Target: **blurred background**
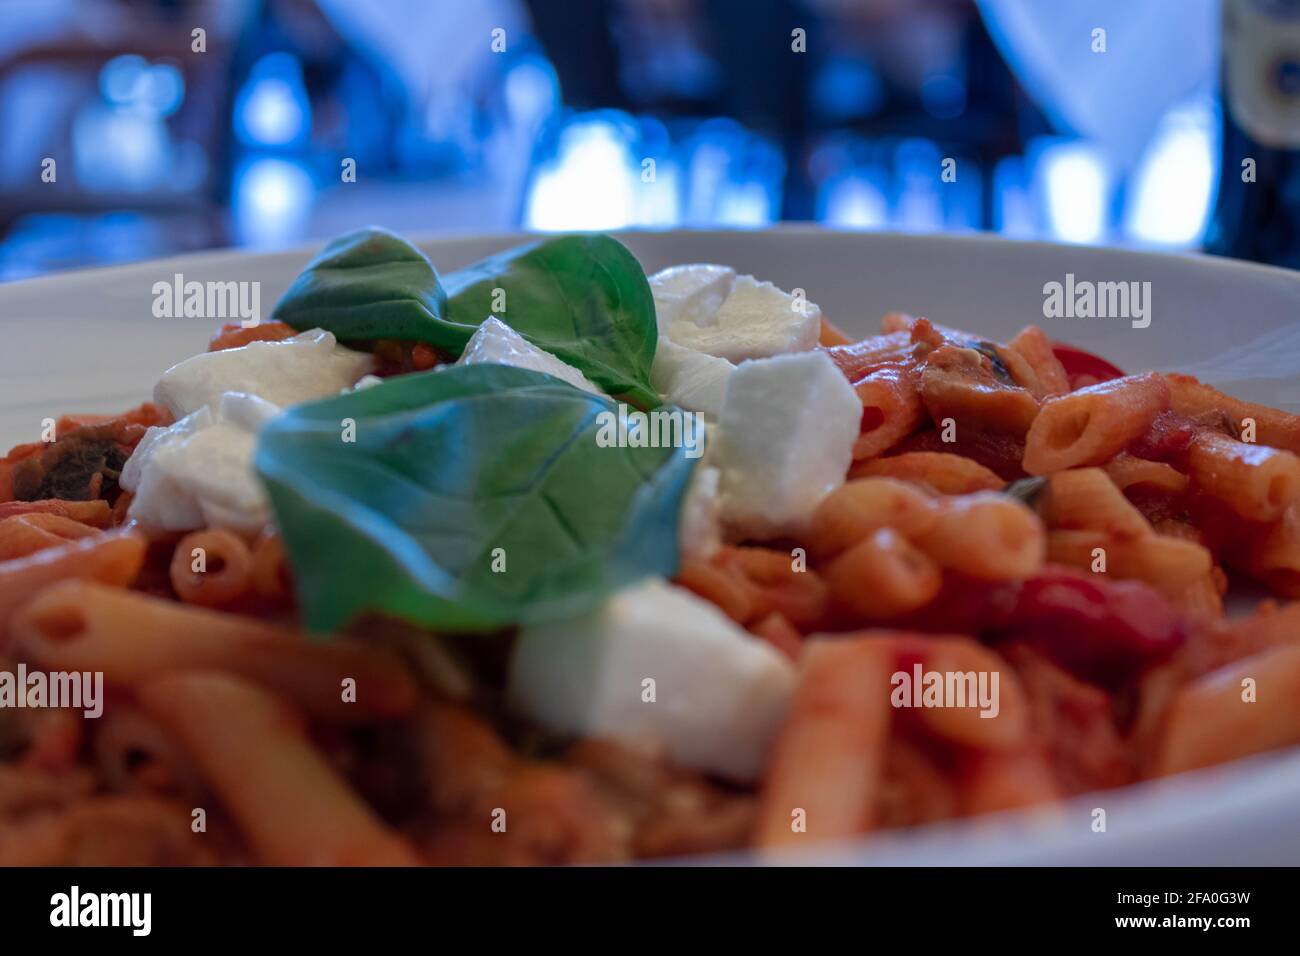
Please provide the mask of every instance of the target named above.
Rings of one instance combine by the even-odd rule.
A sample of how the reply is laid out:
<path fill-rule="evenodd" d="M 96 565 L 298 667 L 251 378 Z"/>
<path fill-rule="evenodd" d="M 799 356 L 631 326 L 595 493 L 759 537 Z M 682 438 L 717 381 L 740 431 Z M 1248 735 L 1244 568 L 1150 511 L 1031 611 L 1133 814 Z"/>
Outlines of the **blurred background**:
<path fill-rule="evenodd" d="M 1225 28 L 1220 0 L 0 0 L 0 279 L 223 246 L 269 249 L 297 244 L 374 223 L 404 232 L 484 233 L 493 231 L 695 227 L 756 228 L 787 220 L 845 228 L 956 232 L 982 230 L 1013 237 L 1178 250 L 1210 250 L 1286 263 L 1297 243 L 1245 241 L 1264 214 L 1233 194 L 1240 151 L 1247 148 L 1225 107 L 1220 50 Z M 1300 187 L 1288 172 L 1286 143 L 1272 142 L 1266 170 L 1284 229 L 1295 233 Z M 1269 36 L 1284 36 L 1297 20 L 1294 0 L 1222 0 L 1274 21 Z M 1300 98 L 1300 62 L 1285 57 L 1263 78 L 1277 96 Z"/>

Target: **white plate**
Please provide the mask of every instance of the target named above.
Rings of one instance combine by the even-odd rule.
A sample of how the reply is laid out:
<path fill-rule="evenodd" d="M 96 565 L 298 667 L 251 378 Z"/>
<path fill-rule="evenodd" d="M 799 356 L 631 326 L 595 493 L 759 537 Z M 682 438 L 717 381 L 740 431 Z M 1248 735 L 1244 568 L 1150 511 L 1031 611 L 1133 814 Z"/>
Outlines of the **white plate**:
<path fill-rule="evenodd" d="M 900 309 L 1003 340 L 1030 322 L 1042 325 L 1050 336 L 1096 352 L 1128 371 L 1154 369 L 1188 371 L 1241 397 L 1300 412 L 1300 273 L 1216 259 L 1007 241 L 989 238 L 843 233 L 805 227 L 786 227 L 763 232 L 671 232 L 630 234 L 622 237 L 648 271 L 685 261 L 717 261 L 791 288 L 800 288 L 850 334 L 875 332 L 882 313 Z M 1017 815 L 931 827 L 817 854 L 814 859 L 842 863 L 1300 864 L 1300 750 L 1148 785 L 1084 798 L 1042 816 Z M 158 375 L 169 365 L 204 348 L 214 321 L 153 318 L 154 282 L 171 280 L 260 281 L 263 318 L 317 247 L 270 255 L 219 252 L 114 268 L 62 274 L 0 287 L 0 445 L 36 440 L 43 419 L 64 413 L 120 410 L 147 398 Z M 1068 273 L 1078 282 L 1149 282 L 1152 306 L 1150 327 L 1137 329 L 1125 318 L 1044 318 L 1044 284 L 1065 281 Z M 430 240 L 419 243 L 440 270 L 453 269 L 521 241 L 521 236 Z M 1107 832 L 1092 832 L 1093 807 L 1107 810 Z"/>

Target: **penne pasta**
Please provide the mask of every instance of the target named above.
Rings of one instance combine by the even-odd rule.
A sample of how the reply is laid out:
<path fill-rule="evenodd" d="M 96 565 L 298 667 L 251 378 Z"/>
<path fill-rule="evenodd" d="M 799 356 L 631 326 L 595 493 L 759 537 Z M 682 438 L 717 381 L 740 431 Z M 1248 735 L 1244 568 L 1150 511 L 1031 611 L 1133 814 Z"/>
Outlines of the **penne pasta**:
<path fill-rule="evenodd" d="M 1099 468 L 1082 468 L 1057 472 L 1051 475 L 1043 493 L 1037 502 L 1039 512 L 1049 528 L 1067 530 L 1083 529 L 1104 532 L 1109 535 L 1143 536 L 1152 533 L 1151 526 L 1142 514 L 1124 497 L 1105 471 Z"/>
<path fill-rule="evenodd" d="M 1068 376 L 1062 364 L 1053 351 L 1049 340 L 1041 328 L 1029 324 L 1008 343 L 1007 348 L 1023 357 L 1034 371 L 1039 387 L 1034 394 L 1039 399 L 1067 393 L 1070 389 Z"/>
<path fill-rule="evenodd" d="M 147 542 L 143 536 L 130 530 L 106 532 L 99 536 L 80 539 L 45 549 L 21 558 L 0 562 L 0 650 L 6 646 L 6 628 L 14 611 L 41 589 L 54 583 L 81 580 L 95 581 L 114 587 L 126 587 L 134 581 L 144 562 Z"/>
<path fill-rule="evenodd" d="M 883 368 L 902 365 L 911 353 L 913 345 L 909 329 L 896 332 L 831 346 L 826 349 L 827 354 L 850 382 L 855 384 L 868 375 Z"/>
<path fill-rule="evenodd" d="M 886 632 L 869 632 L 851 639 L 840 636 L 814 638 L 805 645 L 800 679 L 786 721 L 774 743 L 762 787 L 754 843 L 762 850 L 792 849 L 818 841 L 852 836 L 872 828 L 890 723 L 889 684 L 893 661 Z"/>
<path fill-rule="evenodd" d="M 823 499 L 813 514 L 810 526 L 810 546 L 814 555 L 824 557 L 836 554 L 855 544 L 877 529 L 888 527 L 896 530 L 905 536 L 913 535 L 934 522 L 937 517 L 937 507 L 934 501 L 915 487 L 892 477 L 856 479 L 848 482 Z"/>
<path fill-rule="evenodd" d="M 840 329 L 823 316 L 821 320 L 819 335 L 819 345 L 826 348 L 850 345 L 854 341 Z"/>
<path fill-rule="evenodd" d="M 1235 549 L 1230 556 L 1233 564 L 1267 584 L 1275 593 L 1291 598 L 1300 598 L 1300 506 L 1292 504 L 1280 519 L 1265 527 L 1262 533 L 1248 536 L 1240 543 L 1246 546 Z"/>
<path fill-rule="evenodd" d="M 1229 419 L 1235 432 L 1245 430 L 1249 422 L 1254 422 L 1255 440 L 1260 444 L 1300 454 L 1300 417 L 1266 406 L 1233 398 L 1189 376 L 1180 374 L 1166 374 L 1164 378 L 1170 392 L 1170 406 L 1174 411 L 1193 418 L 1212 415 L 1224 415 Z"/>
<path fill-rule="evenodd" d="M 970 638 L 942 636 L 918 642 L 917 654 L 925 670 L 945 675 L 998 675 L 995 716 L 984 716 L 975 704 L 964 707 L 946 706 L 921 708 L 914 713 L 929 732 L 948 742 L 982 750 L 1005 750 L 1027 746 L 1030 742 L 1028 704 L 1017 674 L 1004 658 Z"/>
<path fill-rule="evenodd" d="M 1278 519 L 1290 504 L 1300 498 L 1300 458 L 1289 452 L 1241 442 L 1210 432 L 1201 432 L 1192 442 L 1188 451 L 1189 474 L 1197 489 L 1224 503 L 1237 514 L 1250 521 L 1268 522 Z"/>
<path fill-rule="evenodd" d="M 262 863 L 279 866 L 364 865 L 403 866 L 419 863 L 411 847 L 386 826 L 335 771 L 309 740 L 301 716 L 268 691 L 229 675 L 202 672 L 166 674 L 137 689 L 143 709 L 171 729 L 232 814 Z"/>
<path fill-rule="evenodd" d="M 98 530 L 88 525 L 56 514 L 35 512 L 30 514 L 17 515 L 0 520 L 0 562 L 23 557 L 48 548 L 95 535 Z"/>
<path fill-rule="evenodd" d="M 928 604 L 936 597 L 942 585 L 940 569 L 931 559 L 890 528 L 879 528 L 839 555 L 828 565 L 825 572 L 831 593 L 840 604 L 869 619 L 895 618 Z"/>
<path fill-rule="evenodd" d="M 1148 488 L 1176 495 L 1185 491 L 1189 483 L 1188 477 L 1167 463 L 1152 461 L 1121 452 L 1112 458 L 1104 465 L 1105 471 L 1120 492 L 1136 487 Z"/>
<path fill-rule="evenodd" d="M 246 543 L 233 532 L 223 529 L 208 529 L 187 534 L 177 543 L 169 569 L 169 579 L 179 598 L 186 603 L 210 607 L 231 603 L 249 592 L 253 583 L 254 557 Z"/>
<path fill-rule="evenodd" d="M 1065 795 L 1042 754 L 1029 749 L 1006 752 L 993 750 L 977 753 L 964 766 L 964 786 L 961 797 L 959 814 L 972 815 L 1022 809 L 1058 801 Z"/>
<path fill-rule="evenodd" d="M 1103 464 L 1147 431 L 1158 413 L 1169 406 L 1169 390 L 1163 377 L 1155 373 L 1115 379 L 1047 400 L 1027 433 L 1023 467 L 1031 474 L 1040 475 L 1075 467 Z"/>
<path fill-rule="evenodd" d="M 1164 730 L 1154 756 L 1152 774 L 1159 776 L 1189 771 L 1300 742 L 1300 643 L 1275 646 L 1194 680 L 1175 695 L 1165 715 Z"/>
<path fill-rule="evenodd" d="M 385 652 L 357 644 L 309 642 L 299 633 L 246 617 L 182 605 L 89 582 L 67 581 L 44 589 L 12 617 L 10 631 L 15 648 L 52 670 L 101 671 L 108 682 L 133 687 L 163 674 L 192 669 L 221 669 L 257 681 L 285 694 L 315 716 L 344 723 L 396 717 L 409 712 L 415 701 L 415 687 L 406 669 Z M 353 681 L 354 693 L 346 693 L 345 681 Z"/>
<path fill-rule="evenodd" d="M 974 348 L 945 344 L 930 353 L 920 379 L 921 400 L 931 419 L 939 426 L 950 420 L 957 429 L 1004 431 L 1016 437 L 1024 436 L 1039 413 L 1039 402 L 1030 391 L 999 375 L 988 355 Z"/>
<path fill-rule="evenodd" d="M 1005 482 L 991 470 L 970 458 L 955 454 L 939 452 L 909 452 L 864 462 L 855 470 L 857 476 L 874 476 L 897 479 L 918 485 L 937 494 L 959 495 L 982 491 L 999 491 L 1005 486 Z"/>
<path fill-rule="evenodd" d="M 0 521 L 17 515 L 38 514 L 51 514 L 61 516 L 100 529 L 110 527 L 111 509 L 107 502 L 102 500 L 80 501 L 67 501 L 59 499 L 46 499 L 37 501 L 12 501 L 0 503 Z"/>
<path fill-rule="evenodd" d="M 938 564 L 981 580 L 1015 580 L 1029 577 L 1042 566 L 1047 550 L 1042 522 L 1034 512 L 1015 499 L 996 493 L 982 492 L 944 501 L 935 522 L 913 537 L 916 545 Z"/>
<path fill-rule="evenodd" d="M 853 447 L 853 459 L 859 460 L 876 456 L 888 450 L 923 425 L 925 414 L 913 373 L 903 366 L 890 366 L 876 370 L 853 384 L 863 406 L 862 430 Z"/>

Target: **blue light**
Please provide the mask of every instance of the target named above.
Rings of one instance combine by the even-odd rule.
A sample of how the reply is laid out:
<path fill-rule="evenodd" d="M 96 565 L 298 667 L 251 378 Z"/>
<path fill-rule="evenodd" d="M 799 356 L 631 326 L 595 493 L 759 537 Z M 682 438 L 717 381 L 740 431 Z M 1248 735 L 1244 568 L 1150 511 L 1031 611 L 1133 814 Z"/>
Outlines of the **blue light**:
<path fill-rule="evenodd" d="M 863 168 L 834 176 L 822 185 L 818 198 L 818 220 L 832 226 L 843 228 L 881 228 L 888 222 L 889 213 L 883 171 Z"/>
<path fill-rule="evenodd" d="M 538 54 L 528 54 L 518 59 L 509 69 L 503 83 L 505 104 L 512 121 L 523 126 L 535 125 L 551 114 L 560 104 L 560 90 L 557 76 L 549 60 Z"/>
<path fill-rule="evenodd" d="M 142 56 L 131 54 L 112 58 L 101 69 L 99 77 L 100 90 L 106 102 L 118 109 L 155 117 L 166 117 L 175 112 L 183 101 L 185 88 L 183 76 L 175 66 L 169 63 L 149 64 Z"/>
<path fill-rule="evenodd" d="M 1047 227 L 1051 238 L 1073 243 L 1090 244 L 1101 242 L 1107 233 L 1110 184 L 1108 171 L 1099 149 L 1085 142 L 1056 140 L 1030 150 L 1037 153 L 1033 176 L 1045 209 Z"/>
<path fill-rule="evenodd" d="M 303 237 L 316 189 L 311 176 L 301 164 L 279 158 L 261 157 L 245 162 L 235 173 L 232 204 L 236 237 L 241 244 L 261 247 L 282 246 Z"/>
<path fill-rule="evenodd" d="M 1126 231 L 1138 241 L 1173 248 L 1188 248 L 1201 240 L 1207 224 L 1215 185 L 1216 164 L 1218 159 L 1217 124 L 1213 105 L 1207 98 L 1170 111 L 1159 125 L 1138 166 L 1131 185 L 1131 197 L 1126 214 Z"/>
<path fill-rule="evenodd" d="M 529 228 L 546 231 L 617 229 L 631 224 L 634 213 L 634 182 L 641 169 L 632 154 L 627 123 L 614 118 L 615 114 L 598 114 L 571 121 L 561 133 L 555 157 L 538 168 L 526 198 L 524 224 Z"/>
<path fill-rule="evenodd" d="M 286 53 L 271 53 L 258 61 L 237 97 L 235 105 L 235 131 L 242 143 L 254 146 L 293 146 L 305 139 L 311 127 L 311 106 L 304 86 L 300 67 L 296 58 Z"/>

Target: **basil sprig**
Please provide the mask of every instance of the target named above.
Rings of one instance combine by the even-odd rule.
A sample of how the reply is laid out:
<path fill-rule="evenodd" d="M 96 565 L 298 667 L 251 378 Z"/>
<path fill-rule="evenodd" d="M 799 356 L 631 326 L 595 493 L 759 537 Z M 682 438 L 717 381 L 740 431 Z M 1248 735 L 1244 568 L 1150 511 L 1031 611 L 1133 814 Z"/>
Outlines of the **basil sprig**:
<path fill-rule="evenodd" d="M 693 463 L 681 448 L 603 447 L 597 442 L 600 412 L 617 412 L 614 403 L 538 372 L 485 363 L 401 376 L 376 386 L 288 409 L 262 429 L 256 460 L 287 549 L 307 623 L 314 630 L 333 630 L 362 612 L 382 612 L 439 630 L 478 631 L 583 613 L 615 589 L 650 574 L 672 576 L 678 564 L 677 517 Z"/>
<path fill-rule="evenodd" d="M 649 379 L 658 335 L 653 298 L 641 265 L 621 243 L 606 235 L 565 236 L 518 247 L 441 277 L 420 250 L 392 233 L 370 228 L 333 241 L 312 261 L 277 304 L 271 317 L 299 329 L 326 328 L 344 342 L 384 339 L 424 342 L 458 356 L 484 319 L 495 315 L 532 343 L 576 367 L 603 390 L 646 409 L 659 403 Z"/>

